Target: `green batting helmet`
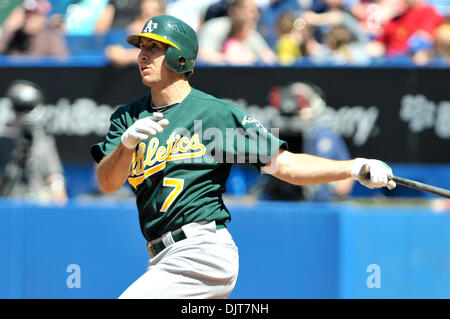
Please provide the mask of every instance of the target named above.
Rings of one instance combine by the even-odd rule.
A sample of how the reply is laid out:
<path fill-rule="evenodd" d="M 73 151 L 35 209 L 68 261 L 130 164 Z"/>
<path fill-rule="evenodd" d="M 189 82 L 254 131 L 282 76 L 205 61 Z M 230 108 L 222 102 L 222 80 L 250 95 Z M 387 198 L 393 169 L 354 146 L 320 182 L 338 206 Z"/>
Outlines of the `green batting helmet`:
<path fill-rule="evenodd" d="M 127 42 L 132 45 L 139 48 L 140 46 L 140 37 L 144 37 L 158 41 L 169 45 L 166 54 L 166 64 L 169 69 L 176 73 L 181 74 L 192 71 L 197 57 L 198 49 L 198 44 L 196 32 L 187 24 L 181 20 L 172 16 L 166 15 L 162 15 L 153 17 L 147 21 L 143 28 L 141 33 L 128 36 L 127 38 Z"/>

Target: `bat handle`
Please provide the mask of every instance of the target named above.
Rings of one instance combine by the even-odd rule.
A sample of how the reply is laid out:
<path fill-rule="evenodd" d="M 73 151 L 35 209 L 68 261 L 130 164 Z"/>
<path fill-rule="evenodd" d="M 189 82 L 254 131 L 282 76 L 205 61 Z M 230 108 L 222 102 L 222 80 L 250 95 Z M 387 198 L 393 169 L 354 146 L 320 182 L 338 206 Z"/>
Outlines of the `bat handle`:
<path fill-rule="evenodd" d="M 450 199 L 450 190 L 445 189 L 441 188 L 431 185 L 426 184 L 416 181 L 396 176 L 393 176 L 392 180 L 396 183 L 421 191 L 429 192 L 430 193 Z"/>

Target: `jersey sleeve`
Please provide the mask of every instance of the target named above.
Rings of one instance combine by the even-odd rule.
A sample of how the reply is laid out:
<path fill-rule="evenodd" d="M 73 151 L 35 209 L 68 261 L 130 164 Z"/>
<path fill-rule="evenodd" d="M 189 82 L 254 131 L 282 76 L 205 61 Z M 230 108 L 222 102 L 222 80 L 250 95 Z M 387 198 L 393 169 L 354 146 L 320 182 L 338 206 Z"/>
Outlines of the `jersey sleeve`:
<path fill-rule="evenodd" d="M 259 169 L 266 165 L 272 157 L 280 148 L 287 149 L 287 143 L 279 138 L 277 129 L 273 129 L 269 132 L 259 121 L 243 110 L 237 107 L 232 107 L 227 117 L 223 143 L 226 162 L 239 163 L 249 164 Z"/>
<path fill-rule="evenodd" d="M 121 137 L 127 128 L 122 119 L 122 108 L 120 108 L 111 115 L 110 120 L 110 126 L 109 131 L 104 141 L 98 143 L 91 146 L 91 154 L 94 160 L 98 163 L 100 162 L 102 158 L 112 152 L 121 142 Z"/>

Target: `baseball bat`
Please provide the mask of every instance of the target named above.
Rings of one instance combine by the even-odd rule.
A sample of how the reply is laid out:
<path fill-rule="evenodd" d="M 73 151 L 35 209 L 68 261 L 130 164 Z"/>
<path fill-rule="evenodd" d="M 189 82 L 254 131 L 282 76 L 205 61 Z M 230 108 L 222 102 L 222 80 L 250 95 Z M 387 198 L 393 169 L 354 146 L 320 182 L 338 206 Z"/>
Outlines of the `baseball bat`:
<path fill-rule="evenodd" d="M 450 199 L 450 190 L 445 189 L 434 186 L 416 181 L 414 180 L 404 178 L 396 176 L 393 176 L 392 180 L 396 183 L 408 187 L 421 191 L 429 192 L 430 193 Z"/>

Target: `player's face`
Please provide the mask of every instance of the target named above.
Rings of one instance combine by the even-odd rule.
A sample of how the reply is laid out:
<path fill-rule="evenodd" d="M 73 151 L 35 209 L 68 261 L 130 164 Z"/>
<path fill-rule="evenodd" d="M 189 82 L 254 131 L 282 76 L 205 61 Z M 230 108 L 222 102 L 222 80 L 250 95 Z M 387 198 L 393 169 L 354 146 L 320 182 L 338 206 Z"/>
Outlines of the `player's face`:
<path fill-rule="evenodd" d="M 167 49 L 167 45 L 163 43 L 151 39 L 145 38 L 141 38 L 140 47 L 141 50 L 138 56 L 139 69 L 144 85 L 152 87 L 164 81 L 168 77 L 170 72 L 165 63 L 165 54 Z"/>

